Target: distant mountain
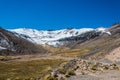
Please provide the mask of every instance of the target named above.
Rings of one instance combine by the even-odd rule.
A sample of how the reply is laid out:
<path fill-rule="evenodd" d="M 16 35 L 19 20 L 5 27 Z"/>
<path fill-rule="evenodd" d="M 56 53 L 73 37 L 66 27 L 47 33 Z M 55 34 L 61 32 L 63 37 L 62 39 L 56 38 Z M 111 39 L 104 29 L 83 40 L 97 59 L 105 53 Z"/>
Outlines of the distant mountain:
<path fill-rule="evenodd" d="M 58 30 L 53 31 L 49 30 L 50 31 L 45 31 L 41 30 L 41 31 L 33 29 L 19 28 L 20 29 L 15 29 L 9 30 L 12 32 L 17 36 L 21 37 L 33 43 L 45 45 L 44 44 L 55 46 L 57 46 L 64 45 L 63 40 L 74 37 L 82 35 L 87 32 L 93 31 L 94 32 L 100 33 L 104 33 L 106 32 L 107 34 L 106 30 L 105 32 L 105 28 L 100 28 L 96 29 L 88 28 L 76 29 L 72 28 L 68 29 Z M 108 35 L 109 33 L 108 31 Z"/>
<path fill-rule="evenodd" d="M 15 36 L 14 34 L 9 31 L 5 30 L 1 28 L 0 29 L 0 55 L 4 55 L 17 54 L 31 54 L 40 53 L 44 53 L 48 51 L 43 48 L 41 47 L 43 46 L 39 46 L 39 47 L 32 43 L 27 40 L 20 37 Z"/>
<path fill-rule="evenodd" d="M 91 31 L 87 32 L 75 37 L 67 38 L 63 39 L 64 42 L 65 40 L 69 42 L 64 46 L 71 48 L 72 49 L 79 49 L 83 52 L 82 53 L 80 56 L 81 58 L 86 59 L 106 59 L 113 60 L 111 59 L 118 60 L 120 61 L 120 56 L 119 52 L 120 46 L 120 24 L 116 24 L 112 26 L 110 26 L 112 27 L 104 30 L 106 31 L 102 32 L 98 31 L 99 32 L 93 31 Z M 68 41 L 69 40 L 71 41 Z"/>
<path fill-rule="evenodd" d="M 108 31 L 105 30 L 107 29 L 98 29 L 100 30 L 97 29 L 95 30 L 89 31 L 81 34 L 77 36 L 67 37 L 68 38 L 59 39 L 59 42 L 62 42 L 64 45 L 64 43 L 67 44 L 71 43 L 70 44 L 73 42 L 75 42 L 79 41 L 79 43 L 82 43 L 88 40 L 93 39 L 102 35 L 105 34 L 111 35 L 112 34 Z M 73 46 L 73 45 L 72 44 L 72 46 Z M 70 46 L 69 45 L 69 47 L 70 47 Z"/>
<path fill-rule="evenodd" d="M 41 31 L 33 29 L 29 29 L 23 28 L 15 29 L 7 31 L 3 29 L 0 29 L 0 54 L 4 53 L 8 54 L 7 52 L 24 54 L 31 53 L 29 54 L 36 53 L 43 53 L 48 51 L 44 49 L 48 49 L 44 46 L 44 48 L 41 46 L 39 46 L 42 45 L 49 45 L 57 47 L 66 47 L 70 49 L 80 49 L 78 50 L 82 51 L 82 55 L 80 55 L 80 57 L 85 58 L 97 58 L 97 59 L 105 57 L 107 55 L 113 50 L 119 47 L 120 43 L 120 24 L 116 24 L 109 28 L 100 28 L 94 29 L 90 28 L 74 29 L 73 28 L 60 30 L 50 31 L 52 30 L 46 31 Z M 38 44 L 41 44 L 39 45 L 38 47 Z"/>

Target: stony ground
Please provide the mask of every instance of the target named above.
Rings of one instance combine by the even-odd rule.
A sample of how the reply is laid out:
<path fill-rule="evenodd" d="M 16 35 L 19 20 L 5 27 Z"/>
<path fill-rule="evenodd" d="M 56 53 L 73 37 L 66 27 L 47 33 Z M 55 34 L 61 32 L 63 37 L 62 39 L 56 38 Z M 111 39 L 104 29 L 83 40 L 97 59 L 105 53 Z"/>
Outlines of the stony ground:
<path fill-rule="evenodd" d="M 120 61 L 120 47 L 119 47 L 115 49 L 106 56 L 104 57 L 107 59 L 113 61 Z"/>
<path fill-rule="evenodd" d="M 120 80 L 120 69 L 119 65 L 118 65 L 115 63 L 110 63 L 102 62 L 92 61 L 80 59 L 75 59 L 68 62 L 68 63 L 64 65 L 61 69 L 56 70 L 56 73 L 55 71 L 53 77 L 57 75 L 57 76 L 59 76 L 54 78 L 58 78 L 58 80 Z"/>
<path fill-rule="evenodd" d="M 58 71 L 57 75 L 60 76 L 61 76 L 65 79 L 58 79 L 61 80 L 120 80 L 120 71 L 119 66 L 120 64 L 113 64 L 112 62 L 106 61 L 105 60 L 99 61 L 87 60 L 77 59 L 66 57 L 57 56 L 43 55 L 45 56 L 37 55 L 38 56 L 30 55 L 26 55 L 22 56 L 19 56 L 15 57 L 15 59 L 8 60 L 8 62 L 11 61 L 9 62 L 13 61 L 11 62 L 18 61 L 23 61 L 38 60 L 51 59 L 49 60 L 58 59 L 71 60 L 68 63 L 63 66 L 63 68 L 59 68 L 57 71 Z M 72 74 L 75 73 L 75 75 L 72 75 L 68 74 L 71 73 L 72 71 Z M 71 77 L 66 78 L 66 75 L 69 76 Z"/>
<path fill-rule="evenodd" d="M 80 75 L 72 76 L 69 78 L 65 80 L 120 80 L 120 71 L 114 70 L 106 70 L 104 71 L 95 73 L 86 75 Z"/>

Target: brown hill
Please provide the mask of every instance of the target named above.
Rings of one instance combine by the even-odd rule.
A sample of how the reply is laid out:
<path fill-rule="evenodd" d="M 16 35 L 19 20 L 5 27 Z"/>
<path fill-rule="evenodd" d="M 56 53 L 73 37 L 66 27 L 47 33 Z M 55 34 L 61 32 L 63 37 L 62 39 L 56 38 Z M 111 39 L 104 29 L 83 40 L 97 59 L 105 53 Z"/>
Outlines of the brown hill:
<path fill-rule="evenodd" d="M 22 38 L 16 36 L 12 33 L 4 29 L 0 28 L 0 47 L 1 47 L 0 51 L 0 55 L 4 55 L 17 54 L 32 54 L 41 53 L 45 53 L 49 51 L 46 50 L 41 46 L 38 47 L 38 46 Z"/>

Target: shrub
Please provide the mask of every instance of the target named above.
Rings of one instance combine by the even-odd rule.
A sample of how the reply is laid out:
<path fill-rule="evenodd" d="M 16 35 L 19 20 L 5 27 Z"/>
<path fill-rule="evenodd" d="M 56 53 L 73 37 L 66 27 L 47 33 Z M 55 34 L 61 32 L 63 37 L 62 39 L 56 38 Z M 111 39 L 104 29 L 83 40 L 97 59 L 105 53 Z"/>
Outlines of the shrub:
<path fill-rule="evenodd" d="M 67 75 L 64 76 L 67 77 L 67 78 L 71 76 L 67 74 Z"/>
<path fill-rule="evenodd" d="M 57 78 L 53 77 L 49 77 L 48 80 L 59 80 Z"/>
<path fill-rule="evenodd" d="M 68 74 L 69 75 L 75 75 L 75 72 L 72 70 L 73 71 L 69 71 Z"/>
<path fill-rule="evenodd" d="M 65 74 L 66 72 L 67 71 L 63 69 L 59 69 L 58 72 L 61 74 Z"/>

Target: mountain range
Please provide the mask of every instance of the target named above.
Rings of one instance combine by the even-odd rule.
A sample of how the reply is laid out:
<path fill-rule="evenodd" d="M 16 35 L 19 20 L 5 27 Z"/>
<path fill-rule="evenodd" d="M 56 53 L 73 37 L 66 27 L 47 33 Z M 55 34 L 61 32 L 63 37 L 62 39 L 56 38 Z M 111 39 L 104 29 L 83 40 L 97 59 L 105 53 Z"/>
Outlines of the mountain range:
<path fill-rule="evenodd" d="M 32 29 L 23 28 L 15 29 L 10 29 L 6 30 L 2 28 L 0 28 L 0 55 L 15 54 L 27 54 L 44 53 L 51 53 L 51 49 L 47 49 L 49 48 L 45 46 L 49 46 L 58 48 L 63 47 L 61 50 L 56 52 L 64 51 L 64 47 L 69 48 L 69 52 L 70 51 L 74 49 L 79 49 L 78 51 L 82 51 L 82 53 L 84 55 L 80 55 L 80 57 L 87 58 L 87 55 L 90 59 L 90 55 L 92 58 L 94 54 L 96 58 L 96 56 L 100 57 L 102 51 L 103 54 L 107 54 L 108 53 L 119 46 L 119 38 L 120 28 L 120 24 L 116 24 L 108 28 L 96 28 L 98 29 L 88 28 L 76 29 L 72 28 L 59 30 L 51 31 L 52 30 L 47 31 Z M 79 56 L 78 54 L 77 56 Z M 68 54 L 69 56 L 69 53 Z"/>
<path fill-rule="evenodd" d="M 75 29 L 74 28 L 66 29 L 51 31 L 45 31 L 32 29 L 20 28 L 18 29 L 13 29 L 8 31 L 10 31 L 15 34 L 15 35 L 23 38 L 33 43 L 44 45 L 49 45 L 57 47 L 56 46 L 64 45 L 63 40 L 67 38 L 67 39 L 71 37 L 75 37 L 77 36 L 84 35 L 84 33 L 89 32 L 94 32 L 99 34 L 97 35 L 103 34 L 101 33 L 106 33 L 110 34 L 110 32 L 106 31 L 106 28 L 101 28 L 95 29 L 89 28 Z"/>

